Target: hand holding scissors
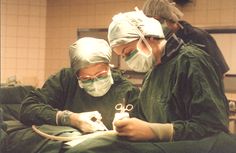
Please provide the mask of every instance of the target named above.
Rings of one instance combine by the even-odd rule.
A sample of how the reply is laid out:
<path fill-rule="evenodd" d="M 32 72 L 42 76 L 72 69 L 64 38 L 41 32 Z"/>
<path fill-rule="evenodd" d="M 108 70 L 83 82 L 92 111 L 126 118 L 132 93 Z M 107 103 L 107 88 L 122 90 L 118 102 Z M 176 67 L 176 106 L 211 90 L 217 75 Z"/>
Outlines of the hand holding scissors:
<path fill-rule="evenodd" d="M 133 109 L 133 105 L 131 104 L 127 104 L 129 105 L 124 106 L 124 104 L 120 103 L 116 105 L 115 108 L 116 110 L 120 111 L 119 113 L 115 113 L 115 116 L 113 120 L 113 130 L 116 130 L 116 126 L 115 128 L 114 123 L 118 120 L 124 119 L 125 118 L 129 118 L 129 113 L 126 111 L 131 111 Z"/>

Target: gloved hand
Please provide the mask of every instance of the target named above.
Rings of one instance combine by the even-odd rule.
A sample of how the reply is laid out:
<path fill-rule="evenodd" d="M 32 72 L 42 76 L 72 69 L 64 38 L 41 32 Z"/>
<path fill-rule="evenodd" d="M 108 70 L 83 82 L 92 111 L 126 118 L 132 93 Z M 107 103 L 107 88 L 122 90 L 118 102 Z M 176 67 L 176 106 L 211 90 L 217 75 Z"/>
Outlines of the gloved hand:
<path fill-rule="evenodd" d="M 87 133 L 94 132 L 100 130 L 107 130 L 105 126 L 103 124 L 101 120 L 102 118 L 101 114 L 97 111 L 86 112 L 80 113 L 76 113 L 68 111 L 60 111 L 57 113 L 57 117 L 58 125 L 71 126 L 79 129 L 83 132 Z"/>
<path fill-rule="evenodd" d="M 135 141 L 141 141 L 156 140 L 163 141 L 167 140 L 171 140 L 173 135 L 173 125 L 168 123 L 166 124 L 155 123 L 151 123 L 135 118 L 125 118 L 121 120 L 117 120 L 114 124 L 116 127 L 116 131 L 119 133 L 116 135 L 121 136 L 123 136 L 130 140 Z"/>
<path fill-rule="evenodd" d="M 169 123 L 149 123 L 149 126 L 155 134 L 156 136 L 156 138 L 154 139 L 161 141 L 172 141 L 173 139 L 174 131 L 173 124 Z"/>
<path fill-rule="evenodd" d="M 73 113 L 70 117 L 72 126 L 77 128 L 86 133 L 94 132 L 100 130 L 105 130 L 104 127 L 101 126 L 102 122 L 101 121 L 102 117 L 100 113 L 97 111 L 93 111 L 91 112 L 77 113 Z"/>
<path fill-rule="evenodd" d="M 154 133 L 149 126 L 149 123 L 136 118 L 123 118 L 125 119 L 117 120 L 114 124 L 118 133 L 117 135 L 119 136 L 123 136 L 130 140 L 135 141 L 140 141 L 153 140 L 155 139 L 155 135 Z"/>
<path fill-rule="evenodd" d="M 116 130 L 116 128 L 114 124 L 117 120 L 120 120 L 125 118 L 129 118 L 129 113 L 127 112 L 123 112 L 121 113 L 115 113 L 115 116 L 112 123 L 113 127 L 113 130 Z"/>

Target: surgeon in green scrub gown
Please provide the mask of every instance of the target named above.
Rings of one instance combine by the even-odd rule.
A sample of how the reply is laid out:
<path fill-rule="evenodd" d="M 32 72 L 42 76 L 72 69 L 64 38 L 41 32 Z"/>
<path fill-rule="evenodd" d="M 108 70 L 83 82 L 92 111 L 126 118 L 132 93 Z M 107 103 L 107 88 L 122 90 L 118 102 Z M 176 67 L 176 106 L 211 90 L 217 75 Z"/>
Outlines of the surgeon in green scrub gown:
<path fill-rule="evenodd" d="M 170 39 L 165 40 L 161 25 L 157 20 L 145 16 L 142 11 L 132 11 L 134 12 L 121 13 L 114 16 L 108 30 L 108 39 L 112 50 L 123 57 L 130 68 L 138 72 L 147 72 L 140 94 L 139 113 L 139 118 L 126 118 L 116 121 L 115 124 L 118 137 L 114 138 L 108 137 L 101 137 L 96 140 L 91 140 L 83 143 L 77 147 L 77 152 L 90 153 L 98 153 L 106 151 L 116 153 L 122 152 L 123 153 L 188 153 L 231 153 L 235 152 L 236 146 L 236 142 L 228 132 L 228 117 L 229 113 L 227 100 L 225 96 L 221 76 L 212 58 L 206 53 L 192 44 L 186 44 L 174 35 Z"/>
<path fill-rule="evenodd" d="M 89 133 L 104 130 L 112 130 L 112 122 L 116 112 L 115 105 L 118 103 L 127 103 L 135 105 L 139 94 L 139 89 L 121 75 L 121 73 L 117 70 L 112 69 L 109 64 L 112 52 L 106 40 L 89 37 L 85 37 L 78 40 L 73 44 L 71 45 L 69 50 L 71 67 L 63 69 L 59 72 L 49 78 L 45 83 L 42 88 L 34 90 L 27 96 L 23 100 L 20 112 L 20 118 L 21 122 L 27 125 L 35 124 L 41 129 L 39 125 L 54 125 L 53 129 L 45 132 L 51 134 L 57 130 L 56 126 L 68 126 L 78 130 L 83 133 Z M 39 148 L 50 148 L 51 152 L 56 152 L 60 150 L 61 145 L 51 145 L 54 143 L 63 143 L 56 141 L 50 141 L 48 146 L 41 139 L 48 140 L 35 133 L 29 127 L 30 131 L 24 130 L 9 137 L 9 152 L 49 152 Z M 25 140 L 21 142 L 19 139 L 15 144 L 14 136 Z M 100 121 L 102 121 L 106 127 L 101 126 Z M 32 145 L 26 145 L 30 143 Z M 130 115 L 132 116 L 132 111 Z M 95 122 L 96 120 L 100 122 Z"/>
<path fill-rule="evenodd" d="M 112 129 L 112 122 L 115 111 L 115 104 L 122 102 L 124 98 L 127 103 L 135 103 L 139 92 L 139 90 L 117 72 L 112 70 L 109 66 L 109 63 L 111 59 L 111 50 L 105 40 L 87 37 L 77 40 L 70 48 L 70 54 L 71 68 L 63 69 L 58 73 L 50 77 L 45 83 L 42 88 L 30 93 L 23 102 L 20 115 L 21 121 L 26 124 L 36 124 L 69 125 L 79 129 L 85 132 L 93 132 L 97 130 L 95 126 L 91 125 L 89 121 L 90 117 L 100 118 L 108 129 Z M 65 121 L 67 116 L 69 114 L 69 122 Z"/>

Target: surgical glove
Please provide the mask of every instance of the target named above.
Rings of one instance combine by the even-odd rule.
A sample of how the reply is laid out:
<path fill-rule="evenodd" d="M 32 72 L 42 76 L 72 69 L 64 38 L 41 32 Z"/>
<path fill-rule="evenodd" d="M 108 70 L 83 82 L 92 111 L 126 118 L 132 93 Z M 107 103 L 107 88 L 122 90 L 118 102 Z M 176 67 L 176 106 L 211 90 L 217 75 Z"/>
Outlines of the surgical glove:
<path fill-rule="evenodd" d="M 87 133 L 95 132 L 96 131 L 101 130 L 102 126 L 101 128 L 101 118 L 102 120 L 101 114 L 97 111 L 93 111 L 91 112 L 77 113 L 73 113 L 70 117 L 71 121 L 71 125 L 76 128 L 80 129 L 82 132 Z M 92 120 L 95 119 L 94 121 Z"/>
<path fill-rule="evenodd" d="M 167 123 L 149 123 L 149 126 L 152 130 L 156 137 L 155 139 L 159 141 L 172 141 L 174 132 L 173 124 Z"/>
<path fill-rule="evenodd" d="M 116 130 L 116 128 L 114 124 L 117 120 L 120 120 L 125 118 L 129 118 L 129 113 L 127 112 L 122 112 L 120 113 L 115 113 L 115 116 L 112 123 L 113 125 L 113 130 Z"/>
<path fill-rule="evenodd" d="M 128 139 L 128 140 L 137 141 L 144 141 L 155 140 L 156 136 L 152 130 L 149 126 L 149 123 L 145 121 L 135 118 L 124 118 L 120 120 L 118 120 L 115 122 L 114 123 L 117 133 L 118 136 L 124 137 Z"/>

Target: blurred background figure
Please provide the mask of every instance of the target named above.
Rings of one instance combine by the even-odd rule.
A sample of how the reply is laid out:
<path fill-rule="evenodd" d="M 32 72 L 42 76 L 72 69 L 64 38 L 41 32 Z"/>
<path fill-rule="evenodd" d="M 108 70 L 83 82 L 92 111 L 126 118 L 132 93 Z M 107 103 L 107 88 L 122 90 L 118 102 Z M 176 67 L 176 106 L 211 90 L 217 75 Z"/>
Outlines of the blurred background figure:
<path fill-rule="evenodd" d="M 181 19 L 184 14 L 175 6 L 175 3 L 172 3 L 167 0 L 146 0 L 146 1 L 143 6 L 143 10 L 144 14 L 150 17 L 152 17 L 156 19 L 162 24 L 163 30 L 167 39 L 174 33 L 186 43 L 190 42 L 193 43 L 206 52 L 213 58 L 218 66 L 219 67 L 215 67 L 220 70 L 220 75 L 223 77 L 225 73 L 229 70 L 229 67 L 225 60 L 223 55 L 221 51 L 217 45 L 216 42 L 212 36 L 202 29 L 193 26 L 189 23 Z"/>

